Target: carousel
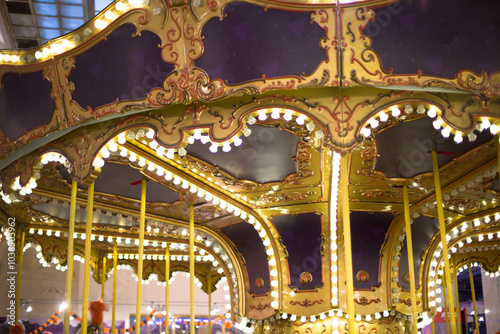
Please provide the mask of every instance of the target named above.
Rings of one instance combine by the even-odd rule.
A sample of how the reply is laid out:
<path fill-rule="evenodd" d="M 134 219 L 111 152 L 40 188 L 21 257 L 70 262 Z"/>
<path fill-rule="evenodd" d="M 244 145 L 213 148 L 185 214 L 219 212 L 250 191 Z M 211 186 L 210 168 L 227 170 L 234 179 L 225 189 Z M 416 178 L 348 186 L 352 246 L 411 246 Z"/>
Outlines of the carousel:
<path fill-rule="evenodd" d="M 169 288 L 172 276 L 182 272 L 189 274 L 189 289 L 183 293 L 190 306 L 184 333 L 215 333 L 210 315 L 202 327 L 196 318 L 209 312 L 195 307 L 194 289 L 197 284 L 209 296 L 227 282 L 227 317 L 233 333 L 494 333 L 500 329 L 499 294 L 484 288 L 486 280 L 496 287 L 500 261 L 499 155 L 500 79 L 499 1 L 462 2 L 395 0 L 245 0 L 116 0 L 78 29 L 30 49 L 0 50 L 0 208 L 4 272 L 16 272 L 0 315 L 17 323 L 26 283 L 25 251 L 35 247 L 39 262 L 65 272 L 65 310 L 47 310 L 47 317 L 60 317 L 66 334 L 72 334 L 69 318 L 73 315 L 81 321 L 81 332 L 140 333 L 144 320 L 142 287 L 152 277 L 163 283 L 164 314 L 169 314 Z M 137 278 L 135 324 L 123 330 L 116 329 L 116 269 L 127 267 Z M 88 318 L 89 289 L 96 284 L 113 286 L 111 327 L 88 329 L 94 323 Z M 71 308 L 75 264 L 83 262 L 82 309 Z M 175 333 L 174 317 L 165 316 L 164 333 Z M 41 334 L 43 325 L 31 333 Z"/>

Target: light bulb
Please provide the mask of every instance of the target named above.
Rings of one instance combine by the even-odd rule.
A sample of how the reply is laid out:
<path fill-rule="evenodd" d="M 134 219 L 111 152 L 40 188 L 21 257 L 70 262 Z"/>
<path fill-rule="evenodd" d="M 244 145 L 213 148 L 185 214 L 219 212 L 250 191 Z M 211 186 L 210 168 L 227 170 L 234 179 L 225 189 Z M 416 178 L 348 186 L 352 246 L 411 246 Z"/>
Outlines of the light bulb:
<path fill-rule="evenodd" d="M 300 125 L 303 125 L 305 120 L 305 116 L 304 114 L 300 114 L 296 119 L 296 123 Z"/>
<path fill-rule="evenodd" d="M 398 117 L 401 113 L 400 109 L 396 106 L 392 106 L 391 108 L 391 112 L 393 117 Z"/>
<path fill-rule="evenodd" d="M 436 107 L 435 106 L 431 106 L 428 111 L 427 113 L 430 118 L 435 118 L 437 115 L 436 111 Z"/>
<path fill-rule="evenodd" d="M 272 110 L 271 117 L 276 120 L 280 118 L 280 108 L 272 108 Z"/>
<path fill-rule="evenodd" d="M 265 121 L 267 119 L 267 115 L 265 109 L 261 109 L 259 112 L 258 119 L 261 121 Z"/>

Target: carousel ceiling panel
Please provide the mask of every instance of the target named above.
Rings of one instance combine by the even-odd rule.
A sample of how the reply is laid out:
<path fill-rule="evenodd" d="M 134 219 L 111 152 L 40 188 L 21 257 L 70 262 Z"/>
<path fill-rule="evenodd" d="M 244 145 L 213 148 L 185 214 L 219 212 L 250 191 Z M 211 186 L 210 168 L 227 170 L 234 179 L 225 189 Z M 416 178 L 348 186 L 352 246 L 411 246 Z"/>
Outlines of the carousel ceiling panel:
<path fill-rule="evenodd" d="M 242 222 L 221 228 L 222 233 L 226 235 L 235 245 L 239 253 L 241 253 L 246 263 L 246 268 L 249 280 L 250 292 L 259 295 L 263 295 L 270 289 L 269 268 L 267 257 L 263 243 L 258 233 L 252 225 L 245 222 Z"/>
<path fill-rule="evenodd" d="M 410 178 L 423 173 L 432 172 L 432 159 L 431 154 L 427 152 L 435 149 L 442 153 L 438 155 L 439 166 L 441 167 L 455 158 L 493 139 L 490 131 L 474 132 L 478 137 L 473 143 L 466 139 L 460 144 L 455 143 L 452 137 L 446 138 L 442 137 L 440 131 L 436 131 L 432 126 L 433 119 L 426 117 L 414 121 L 401 123 L 393 127 L 387 129 L 376 135 L 377 149 L 379 156 L 377 160 L 375 169 L 384 172 L 388 177 L 393 178 L 401 177 L 406 178 Z"/>
<path fill-rule="evenodd" d="M 464 69 L 469 69 L 479 73 L 484 70 L 490 73 L 498 69 L 500 64 L 496 56 L 500 49 L 500 26 L 498 22 L 500 18 L 500 2 L 493 0 L 485 0 L 473 2 L 467 1 L 423 1 L 403 0 L 385 7 L 377 9 L 375 19 L 368 24 L 364 31 L 373 41 L 372 47 L 379 53 L 384 69 L 392 68 L 397 74 L 410 73 L 416 73 L 421 69 L 423 73 L 452 78 L 457 73 Z"/>
<path fill-rule="evenodd" d="M 415 278 L 417 289 L 419 284 L 418 277 L 423 253 L 427 247 L 431 239 L 439 230 L 439 220 L 426 216 L 421 216 L 414 220 L 411 226 L 413 249 L 413 255 Z M 409 276 L 405 279 L 406 275 L 409 271 L 407 251 L 407 239 L 405 238 L 401 252 L 399 266 L 399 284 L 406 290 L 410 290 Z"/>
<path fill-rule="evenodd" d="M 161 50 L 158 46 L 162 43 L 159 37 L 153 33 L 146 31 L 135 37 L 131 36 L 137 31 L 132 25 L 126 24 L 113 31 L 108 37 L 81 55 L 76 56 L 75 67 L 68 78 L 76 85 L 72 98 L 85 108 L 89 106 L 93 108 L 119 100 L 134 99 L 141 99 L 145 97 L 148 91 L 154 87 L 161 87 L 164 79 L 171 71 L 173 66 L 164 62 L 161 57 Z"/>
<path fill-rule="evenodd" d="M 41 126 L 49 122 L 55 107 L 54 101 L 51 97 L 51 91 L 52 87 L 49 81 L 44 80 L 41 70 L 37 72 L 19 74 L 10 72 L 6 73 L 1 77 L 0 104 L 0 128 L 6 137 L 14 139 L 25 133 L 25 130 L 30 130 L 36 127 Z"/>
<path fill-rule="evenodd" d="M 321 247 L 322 245 L 322 216 L 315 213 L 304 213 L 296 215 L 285 215 L 275 216 L 272 221 L 279 233 L 283 243 L 287 250 L 288 254 L 288 265 L 290 273 L 290 285 L 299 289 L 297 290 L 313 290 L 323 283 Z M 310 278 L 310 282 L 306 281 Z"/>
<path fill-rule="evenodd" d="M 322 60 L 326 58 L 325 50 L 320 48 L 318 40 L 326 34 L 319 26 L 311 22 L 311 12 L 295 12 L 271 9 L 265 9 L 259 6 L 238 2 L 227 4 L 224 11 L 226 16 L 223 20 L 213 19 L 206 24 L 201 32 L 204 37 L 205 52 L 195 64 L 207 71 L 211 78 L 220 78 L 226 80 L 230 83 L 238 83 L 254 79 L 259 79 L 264 75 L 269 78 L 279 76 L 309 74 L 313 72 Z"/>
<path fill-rule="evenodd" d="M 141 194 L 141 183 L 136 181 L 142 181 L 143 176 L 138 170 L 126 165 L 112 163 L 108 163 L 103 166 L 100 173 L 95 182 L 95 191 L 122 196 L 134 199 L 140 200 Z M 153 181 L 147 182 L 147 191 L 146 198 L 147 202 L 159 202 L 172 203 L 178 201 L 179 199 L 178 193 L 164 186 Z"/>
<path fill-rule="evenodd" d="M 35 210 L 61 220 L 69 221 L 70 207 L 61 203 L 46 203 L 34 205 L 31 207 Z M 93 217 L 93 224 L 100 224 L 120 226 L 124 227 L 128 227 L 133 226 L 138 224 L 131 220 L 121 217 L 113 215 L 109 216 L 105 214 L 94 212 Z M 77 208 L 76 211 L 75 222 L 85 224 L 86 222 L 86 209 Z"/>
<path fill-rule="evenodd" d="M 282 181 L 286 176 L 297 171 L 294 159 L 299 138 L 287 131 L 283 131 L 278 128 L 255 125 L 249 127 L 253 133 L 248 137 L 243 137 L 241 146 L 235 147 L 229 152 L 224 152 L 218 149 L 217 153 L 211 153 L 209 150 L 210 143 L 203 145 L 199 140 L 186 148 L 188 153 L 196 158 L 203 160 L 217 167 L 230 174 L 237 179 L 250 180 L 258 183 L 262 183 Z"/>
<path fill-rule="evenodd" d="M 388 229 L 394 218 L 393 213 L 383 212 L 352 211 L 350 215 L 352 242 L 352 252 L 354 287 L 358 289 L 369 289 L 378 283 L 379 271 L 380 251 L 385 239 Z"/>

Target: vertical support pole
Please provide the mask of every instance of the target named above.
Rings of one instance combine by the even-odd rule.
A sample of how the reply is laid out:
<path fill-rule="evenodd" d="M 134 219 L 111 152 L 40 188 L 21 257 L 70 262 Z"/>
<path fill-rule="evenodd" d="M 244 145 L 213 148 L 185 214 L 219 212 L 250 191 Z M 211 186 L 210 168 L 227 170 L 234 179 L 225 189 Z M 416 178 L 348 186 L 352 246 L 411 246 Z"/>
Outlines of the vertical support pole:
<path fill-rule="evenodd" d="M 166 334 L 168 334 L 169 326 L 169 289 L 170 267 L 170 245 L 168 242 L 166 246 L 165 259 L 165 278 L 166 282 L 165 291 L 165 330 Z"/>
<path fill-rule="evenodd" d="M 454 254 L 452 257 L 453 262 L 454 274 L 453 279 L 454 281 L 455 299 L 457 314 L 457 320 L 456 318 L 457 324 L 457 332 L 461 334 L 461 326 L 460 321 L 461 317 L 459 296 L 458 289 L 458 282 L 457 284 L 458 278 L 458 272 L 456 262 L 456 257 Z"/>
<path fill-rule="evenodd" d="M 135 333 L 140 334 L 141 320 L 141 306 L 143 267 L 144 236 L 145 224 L 146 198 L 146 188 L 147 180 L 143 177 L 141 184 L 141 194 L 139 230 L 139 236 L 138 265 L 137 274 L 138 278 L 137 287 L 136 313 Z"/>
<path fill-rule="evenodd" d="M 77 188 L 77 184 L 75 180 L 72 180 L 71 192 L 70 209 L 70 214 L 68 234 L 67 259 L 66 285 L 65 288 L 65 298 L 66 308 L 64 311 L 63 330 L 63 334 L 69 334 L 70 328 L 70 320 L 72 293 L 72 288 L 74 265 L 74 237 L 73 239 L 75 225 L 76 207 Z"/>
<path fill-rule="evenodd" d="M 15 322 L 13 323 L 17 324 L 19 316 L 20 295 L 21 291 L 22 270 L 23 266 L 23 258 L 24 250 L 23 252 L 25 241 L 25 230 L 23 226 L 21 233 L 21 238 L 19 248 L 19 258 L 17 278 L 16 304 L 15 305 Z"/>
<path fill-rule="evenodd" d="M 211 334 L 212 331 L 211 330 L 211 307 L 212 301 L 211 303 L 212 286 L 212 282 L 211 271 L 212 270 L 208 269 L 207 277 L 208 285 L 208 333 Z"/>
<path fill-rule="evenodd" d="M 189 231 L 189 239 L 190 253 L 189 251 L 190 256 L 189 260 L 190 282 L 190 334 L 194 334 L 195 332 L 195 300 L 194 296 L 195 290 L 195 282 L 194 277 L 195 279 L 194 246 L 194 207 L 192 203 L 190 206 Z"/>
<path fill-rule="evenodd" d="M 418 319 L 417 310 L 417 305 L 416 288 L 414 272 L 413 249 L 412 243 L 411 220 L 410 215 L 409 202 L 408 187 L 405 185 L 403 189 L 404 194 L 404 203 L 405 221 L 407 244 L 408 261 L 410 281 L 410 286 L 412 305 L 412 323 L 413 333 L 418 333 L 417 323 Z"/>
<path fill-rule="evenodd" d="M 106 268 L 106 262 L 107 258 L 105 252 L 102 261 L 102 273 L 101 278 L 102 282 L 101 291 L 101 298 L 104 302 L 105 288 Z M 101 333 L 104 333 L 104 321 L 103 324 L 101 326 Z"/>
<path fill-rule="evenodd" d="M 349 167 L 348 167 L 350 155 L 351 154 L 347 153 L 341 156 L 340 186 L 341 198 L 342 204 L 343 226 L 344 241 L 345 261 L 346 286 L 347 304 L 347 314 L 349 315 L 348 324 L 349 333 L 355 333 L 354 310 L 353 287 L 352 256 L 351 235 L 348 186 L 349 174 Z"/>
<path fill-rule="evenodd" d="M 434 317 L 431 324 L 431 334 L 435 334 L 435 324 Z"/>
<path fill-rule="evenodd" d="M 92 221 L 93 217 L 93 209 L 94 187 L 94 182 L 92 181 L 88 188 L 88 195 L 86 213 L 87 213 L 86 220 L 86 229 L 85 250 L 84 273 L 83 293 L 82 308 L 81 334 L 87 334 L 87 322 L 89 289 L 90 268 L 91 248 Z"/>
<path fill-rule="evenodd" d="M 107 257 L 106 259 L 106 254 L 104 254 L 102 262 L 102 275 L 101 279 L 102 281 L 101 294 L 101 298 L 104 302 L 105 288 L 106 270 L 106 263 Z"/>
<path fill-rule="evenodd" d="M 471 287 L 471 291 L 473 304 L 474 312 L 474 320 L 476 329 L 476 333 L 479 333 L 479 327 L 477 309 L 476 299 L 474 283 L 472 269 L 472 264 L 470 258 L 470 256 L 468 256 L 468 263 L 469 275 Z"/>
<path fill-rule="evenodd" d="M 450 315 L 451 310 L 450 309 L 448 306 L 447 298 L 446 284 L 443 284 L 443 297 L 444 305 L 445 317 L 446 329 L 446 333 L 449 333 Z"/>
<path fill-rule="evenodd" d="M 117 242 L 115 238 L 113 253 L 113 281 L 112 302 L 112 325 L 111 334 L 115 334 L 116 326 L 115 328 L 116 314 L 116 296 L 117 274 Z"/>
<path fill-rule="evenodd" d="M 448 303 L 449 305 L 453 306 L 453 294 L 451 286 L 451 282 L 450 267 L 448 256 L 448 247 L 446 237 L 446 228 L 444 218 L 444 214 L 442 198 L 440 178 L 439 173 L 439 169 L 436 151 L 432 151 L 432 157 L 434 177 L 438 213 L 440 229 L 440 235 L 442 247 L 442 253 L 444 264 L 444 269 L 445 279 L 447 291 Z M 457 334 L 455 316 L 454 312 L 450 312 L 451 324 L 451 334 Z"/>

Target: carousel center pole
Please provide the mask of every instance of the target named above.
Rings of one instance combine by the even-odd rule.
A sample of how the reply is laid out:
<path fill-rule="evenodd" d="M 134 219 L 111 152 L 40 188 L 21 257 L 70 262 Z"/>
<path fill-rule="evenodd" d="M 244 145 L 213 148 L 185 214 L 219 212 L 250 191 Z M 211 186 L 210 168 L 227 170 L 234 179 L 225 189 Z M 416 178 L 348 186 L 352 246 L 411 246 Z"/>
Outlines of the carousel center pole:
<path fill-rule="evenodd" d="M 444 263 L 445 284 L 448 291 L 447 290 L 448 305 L 453 309 L 453 294 L 451 284 L 450 266 L 448 256 L 448 247 L 446 237 L 446 228 L 445 224 L 442 198 L 440 178 L 439 173 L 439 169 L 436 151 L 432 151 L 432 158 L 436 196 L 440 230 L 440 235 L 442 247 L 442 255 Z M 451 334 L 457 334 L 455 316 L 454 312 L 450 312 L 451 330 Z"/>
<path fill-rule="evenodd" d="M 168 242 L 166 246 L 165 259 L 165 279 L 166 283 L 165 290 L 165 330 L 166 334 L 168 334 L 169 328 L 169 289 L 170 267 L 170 245 Z"/>
<path fill-rule="evenodd" d="M 115 334 L 115 330 L 116 326 L 115 327 L 116 315 L 116 296 L 117 274 L 117 243 L 115 238 L 113 253 L 113 281 L 112 302 L 112 323 L 111 334 Z"/>
<path fill-rule="evenodd" d="M 348 321 L 349 327 L 349 333 L 355 333 L 354 310 L 353 287 L 352 256 L 351 235 L 348 186 L 349 174 L 349 169 L 348 167 L 350 154 L 348 153 L 341 156 L 340 188 L 342 205 L 343 225 L 344 241 L 345 263 L 347 306 L 347 313 L 349 317 Z"/>
<path fill-rule="evenodd" d="M 21 291 L 22 268 L 23 266 L 23 258 L 24 250 L 23 252 L 25 241 L 25 230 L 23 226 L 21 233 L 21 237 L 19 249 L 19 259 L 17 278 L 16 304 L 15 305 L 15 322 L 13 323 L 17 324 L 19 316 L 20 295 Z"/>
<path fill-rule="evenodd" d="M 409 203 L 408 186 L 405 185 L 403 189 L 404 201 L 405 222 L 407 243 L 408 263 L 409 268 L 410 284 L 411 295 L 412 305 L 412 323 L 413 333 L 418 333 L 417 323 L 418 319 L 417 310 L 417 305 L 416 288 L 414 272 L 413 251 L 412 241 L 411 222 L 410 216 Z"/>
<path fill-rule="evenodd" d="M 190 214 L 189 221 L 189 233 L 190 259 L 189 263 L 190 281 L 190 330 L 190 334 L 195 334 L 195 303 L 194 305 L 195 300 L 194 295 L 195 291 L 194 286 L 195 288 L 195 282 L 194 277 L 195 279 L 194 246 L 194 206 L 192 203 L 189 210 Z"/>
<path fill-rule="evenodd" d="M 137 273 L 138 280 L 137 285 L 136 315 L 135 332 L 136 334 L 140 334 L 141 320 L 141 303 L 142 287 L 143 265 L 144 238 L 145 223 L 146 195 L 146 188 L 147 180 L 143 177 L 141 184 L 141 201 L 140 205 L 139 238 L 138 262 Z"/>
<path fill-rule="evenodd" d="M 92 181 L 88 188 L 87 210 L 86 225 L 85 254 L 84 267 L 84 277 L 83 290 L 81 330 L 81 334 L 87 334 L 87 320 L 88 306 L 89 286 L 90 270 L 91 248 L 92 221 L 93 217 L 93 208 L 94 186 L 94 182 Z M 69 235 L 69 238 L 73 237 Z"/>
<path fill-rule="evenodd" d="M 63 334 L 69 334 L 70 326 L 71 300 L 72 288 L 74 265 L 74 237 L 73 239 L 75 224 L 76 205 L 77 189 L 77 184 L 75 180 L 72 180 L 71 196 L 70 209 L 70 214 L 68 234 L 67 262 L 66 283 L 65 300 L 66 308 L 64 311 L 63 330 Z"/>
<path fill-rule="evenodd" d="M 475 326 L 476 330 L 475 333 L 479 333 L 479 327 L 477 309 L 476 299 L 474 282 L 473 277 L 472 268 L 472 264 L 470 258 L 470 256 L 468 256 L 468 265 L 471 288 L 472 299 L 474 311 L 474 318 Z"/>

